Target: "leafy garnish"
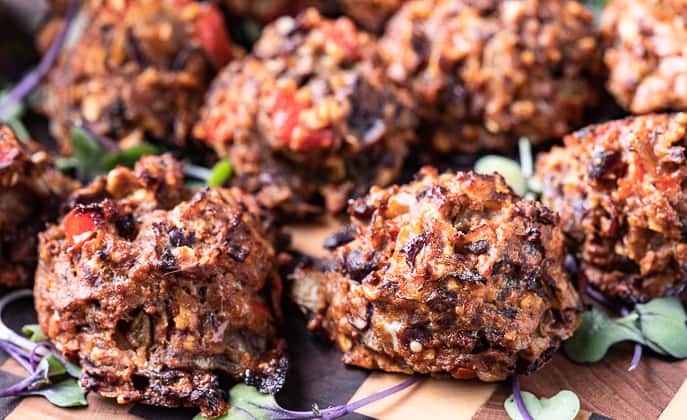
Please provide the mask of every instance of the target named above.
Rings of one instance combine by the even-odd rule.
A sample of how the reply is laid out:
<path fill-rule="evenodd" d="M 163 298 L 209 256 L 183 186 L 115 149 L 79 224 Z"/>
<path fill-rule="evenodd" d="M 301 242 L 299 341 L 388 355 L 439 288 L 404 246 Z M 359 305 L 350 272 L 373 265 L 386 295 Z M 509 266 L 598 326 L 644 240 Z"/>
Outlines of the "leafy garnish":
<path fill-rule="evenodd" d="M 637 315 L 633 314 L 617 320 L 611 320 L 600 310 L 595 307 L 589 309 L 582 314 L 582 323 L 573 336 L 564 343 L 564 349 L 567 355 L 574 361 L 580 363 L 592 363 L 601 360 L 612 345 L 624 341 L 633 341 L 643 343 L 643 337 L 636 325 Z"/>
<path fill-rule="evenodd" d="M 531 419 L 536 420 L 548 420 L 552 419 L 561 420 L 573 420 L 579 412 L 580 408 L 580 401 L 578 397 L 574 392 L 567 390 L 562 390 L 552 397 L 548 399 L 545 398 L 539 399 L 533 394 L 529 392 L 522 392 L 522 401 Z M 527 420 L 518 407 L 513 394 L 504 401 L 504 407 L 509 417 L 514 420 Z"/>
<path fill-rule="evenodd" d="M 401 383 L 362 399 L 348 404 L 322 409 L 314 404 L 312 411 L 292 411 L 281 408 L 272 395 L 259 393 L 256 388 L 243 384 L 236 384 L 229 392 L 229 402 L 230 408 L 226 414 L 217 418 L 216 420 L 265 420 L 288 419 L 309 419 L 313 418 L 336 419 L 351 413 L 359 408 L 407 388 L 422 379 L 419 375 L 414 375 Z M 205 420 L 206 418 L 199 414 L 192 420 Z"/>
<path fill-rule="evenodd" d="M 496 173 L 502 176 L 506 182 L 513 190 L 517 195 L 524 195 L 527 191 L 527 181 L 522 172 L 518 163 L 510 159 L 497 155 L 486 155 L 479 159 L 475 164 L 474 171 L 480 174 L 491 174 Z"/>
<path fill-rule="evenodd" d="M 184 175 L 190 178 L 203 181 L 204 182 L 187 181 L 186 184 L 187 188 L 199 188 L 206 185 L 212 188 L 222 186 L 232 176 L 233 168 L 231 161 L 226 159 L 222 159 L 214 165 L 212 169 L 188 163 L 184 164 Z"/>
<path fill-rule="evenodd" d="M 659 354 L 670 355 L 676 358 L 687 358 L 687 316 L 681 302 L 675 297 L 655 299 L 645 304 L 638 304 L 635 309 L 640 318 L 640 328 L 646 340 L 646 345 Z"/>
<path fill-rule="evenodd" d="M 88 403 L 85 397 L 85 393 L 78 383 L 76 379 L 72 378 L 67 378 L 51 386 L 35 390 L 26 391 L 20 394 L 21 395 L 31 396 L 32 395 L 44 397 L 55 406 L 66 408 L 67 407 L 72 407 L 87 406 Z"/>
<path fill-rule="evenodd" d="M 27 140 L 30 138 L 30 134 L 24 125 L 22 119 L 25 109 L 24 104 L 20 101 L 17 102 L 5 108 L 5 109 L 0 115 L 0 122 L 3 122 L 9 126 L 15 133 L 20 140 Z M 0 102 L 4 101 L 9 94 L 9 90 L 0 90 Z"/>
<path fill-rule="evenodd" d="M 22 333 L 28 336 L 31 341 L 35 343 L 43 342 L 47 340 L 40 327 L 38 324 L 27 324 L 22 327 Z"/>
<path fill-rule="evenodd" d="M 594 306 L 582 314 L 582 324 L 571 338 L 564 343 L 564 349 L 566 353 L 573 361 L 581 363 L 593 363 L 602 359 L 610 347 L 619 342 L 630 341 L 647 346 L 657 353 L 681 359 L 687 357 L 687 316 L 681 302 L 675 297 L 656 298 L 646 304 L 638 304 L 634 310 L 622 318 L 611 319 Z M 636 350 L 631 367 L 635 365 L 634 360 L 639 356 Z"/>
<path fill-rule="evenodd" d="M 145 143 L 120 150 L 114 141 L 104 136 L 99 135 L 84 127 L 74 126 L 71 131 L 72 149 L 72 157 L 56 160 L 57 167 L 62 170 L 75 169 L 82 180 L 87 181 L 112 169 L 118 165 L 132 167 L 143 155 L 160 154 L 162 150 L 152 145 Z"/>
<path fill-rule="evenodd" d="M 496 173 L 502 176 L 506 182 L 513 190 L 517 194 L 530 199 L 536 199 L 541 192 L 541 184 L 538 180 L 534 178 L 534 168 L 531 144 L 527 138 L 521 138 L 519 141 L 519 157 L 520 163 L 499 155 L 486 155 L 477 160 L 474 167 L 475 172 L 481 174 L 491 174 Z"/>
<path fill-rule="evenodd" d="M 159 148 L 147 143 L 143 143 L 143 144 L 132 146 L 119 152 L 106 155 L 103 160 L 103 166 L 106 171 L 109 171 L 118 165 L 132 168 L 141 157 L 145 155 L 156 155 L 162 153 Z"/>
<path fill-rule="evenodd" d="M 233 166 L 229 160 L 223 159 L 216 163 L 212 168 L 210 176 L 207 181 L 207 185 L 212 188 L 216 187 L 221 186 L 231 177 L 233 170 Z"/>
<path fill-rule="evenodd" d="M 16 300 L 26 298 L 32 295 L 30 290 L 17 290 L 6 295 L 0 299 L 0 347 L 29 372 L 29 376 L 15 384 L 0 390 L 0 397 L 38 395 L 43 396 L 56 406 L 65 407 L 83 406 L 87 405 L 84 391 L 79 386 L 76 380 L 81 374 L 81 370 L 78 366 L 66 361 L 53 345 L 45 341 L 34 343 L 42 337 L 42 331 L 35 325 L 24 326 L 21 331 L 32 336 L 30 341 L 13 331 L 2 322 L 2 313 L 9 303 Z"/>

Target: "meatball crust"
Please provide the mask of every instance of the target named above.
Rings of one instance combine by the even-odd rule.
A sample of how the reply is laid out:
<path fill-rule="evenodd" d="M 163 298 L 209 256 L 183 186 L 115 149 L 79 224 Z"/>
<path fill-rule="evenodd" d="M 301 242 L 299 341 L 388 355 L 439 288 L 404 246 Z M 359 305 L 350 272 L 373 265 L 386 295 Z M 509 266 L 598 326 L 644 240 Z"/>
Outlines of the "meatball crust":
<path fill-rule="evenodd" d="M 141 143 L 145 138 L 182 147 L 188 139 L 206 90 L 215 71 L 241 52 L 230 41 L 221 12 L 213 5 L 184 0 L 138 1 L 91 0 L 82 7 L 81 15 L 86 21 L 84 28 L 72 47 L 65 49 L 44 85 L 45 96 L 40 108 L 51 118 L 51 131 L 60 142 L 62 151 L 67 153 L 71 150 L 70 131 L 73 124 L 86 124 L 97 133 L 114 138 L 124 146 Z"/>
<path fill-rule="evenodd" d="M 687 279 L 687 170 L 685 158 L 687 127 L 687 114 L 679 113 L 628 118 L 588 127 L 564 138 L 565 147 L 554 147 L 548 154 L 540 155 L 537 165 L 537 177 L 544 183 L 542 202 L 560 213 L 563 229 L 578 260 L 582 282 L 608 295 L 630 302 L 642 302 L 658 296 L 679 294 L 684 290 Z"/>
<path fill-rule="evenodd" d="M 393 13 L 397 11 L 405 0 L 225 0 L 224 2 L 235 15 L 248 15 L 262 22 L 267 23 L 283 15 L 295 15 L 309 6 L 315 7 L 321 12 L 328 15 L 334 15 L 343 13 L 352 19 L 363 28 L 377 34 L 382 31 L 387 21 Z"/>
<path fill-rule="evenodd" d="M 45 228 L 45 224 L 57 219 L 61 205 L 71 191 L 78 187 L 78 183 L 64 176 L 54 168 L 52 159 L 40 145 L 31 141 L 23 142 L 19 141 L 12 130 L 7 126 L 0 124 L 0 287 L 25 287 L 31 285 L 37 258 L 37 234 Z"/>
<path fill-rule="evenodd" d="M 500 176 L 458 172 L 438 175 L 434 168 L 423 168 L 413 183 L 382 189 L 374 186 L 367 197 L 353 201 L 350 207 L 352 239 L 334 249 L 324 271 L 306 268 L 295 271 L 291 297 L 310 315 L 309 329 L 322 329 L 344 353 L 344 363 L 367 368 L 395 372 L 447 375 L 461 379 L 478 378 L 484 381 L 498 381 L 516 373 L 534 371 L 547 361 L 562 341 L 572 335 L 579 322 L 580 301 L 563 268 L 563 239 L 556 214 L 540 204 L 514 195 Z"/>
<path fill-rule="evenodd" d="M 687 42 L 687 24 L 683 21 L 687 13 L 687 2 L 683 0 L 644 0 L 626 1 L 612 0 L 607 3 L 602 16 L 601 33 L 605 44 L 604 61 L 609 70 L 608 89 L 622 106 L 630 112 L 639 114 L 664 110 L 687 110 L 687 54 L 683 47 Z"/>
<path fill-rule="evenodd" d="M 99 179 L 89 188 L 75 193 L 73 208 L 62 221 L 40 235 L 39 262 L 34 293 L 39 321 L 42 329 L 68 359 L 79 362 L 83 369 L 81 386 L 124 404 L 134 402 L 154 405 L 199 407 L 203 415 L 216 418 L 227 410 L 224 392 L 229 381 L 244 381 L 266 392 L 276 392 L 283 384 L 286 367 L 283 342 L 276 338 L 274 311 L 267 302 L 278 302 L 281 290 L 275 267 L 275 251 L 267 238 L 258 207 L 251 197 L 237 189 L 203 189 L 191 195 L 183 190 L 182 166 L 169 156 L 144 158 L 137 163 L 134 171 L 120 167 Z"/>
<path fill-rule="evenodd" d="M 266 27 L 251 56 L 230 63 L 215 80 L 209 92 L 194 134 L 214 147 L 219 155 L 229 157 L 235 165 L 235 183 L 250 192 L 255 193 L 262 204 L 283 214 L 300 217 L 319 211 L 323 201 L 327 211 L 336 212 L 344 208 L 349 195 L 361 194 L 374 184 L 387 185 L 399 175 L 408 145 L 413 139 L 416 120 L 410 95 L 386 82 L 382 71 L 371 62 L 376 52 L 374 41 L 367 35 L 358 31 L 348 18 L 324 19 L 312 8 L 295 18 L 285 17 Z"/>
<path fill-rule="evenodd" d="M 520 136 L 526 136 L 534 143 L 540 143 L 563 135 L 580 123 L 584 109 L 595 102 L 594 78 L 600 67 L 592 13 L 575 0 L 525 0 L 521 1 L 473 0 L 416 0 L 406 3 L 390 22 L 381 43 L 381 51 L 386 62 L 389 77 L 401 84 L 410 86 L 421 103 L 419 109 L 432 132 L 432 143 L 438 151 L 459 151 L 473 153 L 483 148 L 505 150 L 511 148 Z"/>

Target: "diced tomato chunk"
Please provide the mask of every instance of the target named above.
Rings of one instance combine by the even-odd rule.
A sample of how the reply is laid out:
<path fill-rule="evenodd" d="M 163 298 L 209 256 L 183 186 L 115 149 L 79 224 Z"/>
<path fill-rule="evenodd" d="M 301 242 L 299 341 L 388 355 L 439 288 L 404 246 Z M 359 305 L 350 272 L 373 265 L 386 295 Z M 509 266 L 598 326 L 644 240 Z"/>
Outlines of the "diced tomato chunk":
<path fill-rule="evenodd" d="M 86 236 L 97 229 L 97 222 L 101 215 L 95 209 L 87 209 L 77 208 L 68 213 L 63 222 L 63 224 L 65 233 L 68 240 L 73 243 L 79 243 L 86 239 Z"/>
<path fill-rule="evenodd" d="M 360 50 L 358 39 L 358 32 L 351 20 L 343 18 L 340 18 L 335 21 L 330 23 L 325 27 L 324 32 L 325 43 L 330 43 L 343 51 L 346 59 L 353 60 L 359 58 Z"/>
<path fill-rule="evenodd" d="M 197 19 L 195 28 L 196 34 L 203 48 L 216 68 L 221 68 L 232 59 L 231 39 L 227 30 L 222 13 L 213 5 L 206 5 L 203 11 Z"/>
<path fill-rule="evenodd" d="M 307 104 L 303 104 L 298 102 L 295 95 L 295 89 L 291 88 L 282 88 L 274 92 L 272 99 L 272 121 L 274 128 L 276 138 L 291 149 L 297 151 L 308 151 L 328 147 L 334 142 L 334 134 L 332 130 L 328 128 L 324 128 L 309 132 L 297 138 L 294 137 L 295 130 L 298 125 L 300 113 L 307 108 Z"/>

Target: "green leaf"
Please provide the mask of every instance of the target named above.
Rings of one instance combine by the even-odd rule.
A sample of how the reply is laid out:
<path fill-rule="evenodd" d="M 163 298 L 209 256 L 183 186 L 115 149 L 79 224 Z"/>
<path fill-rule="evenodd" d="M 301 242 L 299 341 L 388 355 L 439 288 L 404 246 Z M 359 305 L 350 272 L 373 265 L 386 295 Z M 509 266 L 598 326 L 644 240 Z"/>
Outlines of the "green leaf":
<path fill-rule="evenodd" d="M 56 356 L 49 354 L 42 359 L 38 366 L 38 370 L 45 370 L 45 377 L 48 378 L 56 376 L 61 376 L 66 374 L 67 372 L 64 366 L 60 360 Z"/>
<path fill-rule="evenodd" d="M 39 325 L 37 324 L 27 324 L 22 327 L 22 333 L 27 336 L 28 336 L 31 341 L 35 343 L 43 342 L 47 341 L 47 337 L 43 333 Z"/>
<path fill-rule="evenodd" d="M 574 392 L 567 390 L 562 390 L 552 397 L 548 399 L 545 398 L 539 399 L 532 393 L 526 392 L 521 393 L 525 407 L 534 420 L 573 420 L 579 412 L 580 408 L 580 402 L 578 397 Z M 516 420 L 521 420 L 523 419 L 517 407 L 514 396 L 512 394 L 504 403 L 504 408 L 511 419 Z"/>
<path fill-rule="evenodd" d="M 20 140 L 24 141 L 29 140 L 31 136 L 28 130 L 23 123 L 20 118 L 12 118 L 14 119 L 9 119 L 5 121 L 7 125 L 11 128 Z"/>
<path fill-rule="evenodd" d="M 84 390 L 81 388 L 76 380 L 72 378 L 68 378 L 56 384 L 43 388 L 26 392 L 21 395 L 39 395 L 44 397 L 54 405 L 61 407 L 69 407 L 88 406 Z"/>
<path fill-rule="evenodd" d="M 512 188 L 515 193 L 519 195 L 524 195 L 527 191 L 527 181 L 522 172 L 519 164 L 511 159 L 496 155 L 486 155 L 478 160 L 475 164 L 474 171 L 479 174 L 490 174 L 497 173 L 503 177 L 508 185 Z"/>
<path fill-rule="evenodd" d="M 634 313 L 617 320 L 610 320 L 603 312 L 593 307 L 582 314 L 582 324 L 571 338 L 564 342 L 564 350 L 570 359 L 579 363 L 592 363 L 601 360 L 612 345 L 624 341 L 634 341 L 641 344 L 646 342 L 637 324 L 638 316 Z"/>
<path fill-rule="evenodd" d="M 77 167 L 81 176 L 87 179 L 91 179 L 105 172 L 103 167 L 103 163 L 105 152 L 103 148 L 81 128 L 74 126 L 71 131 L 72 147 L 73 151 L 72 156 L 77 163 Z"/>
<path fill-rule="evenodd" d="M 639 313 L 641 330 L 649 346 L 655 351 L 662 354 L 668 354 L 677 358 L 687 358 L 687 315 L 681 302 L 676 297 L 668 297 L 664 298 L 656 298 L 645 304 L 638 304 L 635 310 Z"/>
<path fill-rule="evenodd" d="M 229 160 L 223 159 L 216 163 L 212 168 L 210 176 L 207 181 L 207 185 L 212 188 L 221 186 L 232 176 L 233 168 L 232 164 Z"/>
<path fill-rule="evenodd" d="M 4 112 L 5 113 L 0 114 L 0 121 L 20 120 L 24 113 L 25 107 L 22 101 L 15 101 L 15 103 Z M 0 102 L 2 102 L 6 96 L 8 96 L 12 89 L 11 88 L 7 88 L 0 91 Z"/>
<path fill-rule="evenodd" d="M 241 420 L 245 419 L 268 420 L 272 418 L 269 409 L 278 410 L 282 410 L 279 406 L 272 395 L 259 393 L 256 388 L 243 384 L 238 384 L 231 388 L 229 399 L 230 408 L 226 414 L 215 419 L 216 420 Z M 205 420 L 206 418 L 199 414 L 192 420 Z"/>
<path fill-rule="evenodd" d="M 110 153 L 105 156 L 103 160 L 103 164 L 104 170 L 108 171 L 119 165 L 132 168 L 141 157 L 145 155 L 156 155 L 162 152 L 160 149 L 150 144 L 144 143 L 144 144 L 133 146 L 116 153 Z"/>

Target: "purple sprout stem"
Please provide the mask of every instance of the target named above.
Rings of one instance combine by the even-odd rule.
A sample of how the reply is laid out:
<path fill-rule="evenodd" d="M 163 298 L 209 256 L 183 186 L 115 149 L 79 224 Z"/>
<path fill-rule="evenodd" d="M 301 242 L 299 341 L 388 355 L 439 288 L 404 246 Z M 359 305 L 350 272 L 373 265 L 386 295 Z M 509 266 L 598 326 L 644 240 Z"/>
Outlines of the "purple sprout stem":
<path fill-rule="evenodd" d="M 512 380 L 512 389 L 516 405 L 520 413 L 524 420 L 533 420 L 533 418 L 528 412 L 521 394 L 520 383 L 518 376 L 514 376 Z"/>
<path fill-rule="evenodd" d="M 618 312 L 616 305 L 609 301 L 603 294 L 592 287 L 588 286 L 586 290 L 586 294 L 595 302 L 612 312 Z"/>
<path fill-rule="evenodd" d="M 66 13 L 63 25 L 51 46 L 41 60 L 38 66 L 27 74 L 24 77 L 20 82 L 0 103 L 0 116 L 4 113 L 17 102 L 21 101 L 32 92 L 52 67 L 60 52 L 64 44 L 71 25 L 79 9 L 80 0 L 72 0 Z"/>
<path fill-rule="evenodd" d="M 642 345 L 636 342 L 634 346 L 633 356 L 630 363 L 628 371 L 634 371 L 638 366 L 642 357 L 643 349 Z M 621 307 L 620 312 L 622 316 L 626 316 L 629 314 L 629 310 L 625 307 Z"/>
<path fill-rule="evenodd" d="M 38 354 L 39 349 L 44 348 L 49 351 L 53 353 L 53 349 L 52 345 L 46 342 L 40 342 L 35 345 L 32 349 L 29 356 L 29 360 L 34 368 L 39 364 L 42 357 L 40 354 Z"/>
<path fill-rule="evenodd" d="M 421 375 L 414 375 L 401 383 L 382 391 L 348 404 L 328 408 L 317 411 L 293 411 L 280 408 L 265 407 L 254 405 L 257 407 L 272 412 L 271 418 L 275 420 L 310 419 L 320 419 L 331 420 L 336 419 L 351 413 L 364 406 L 387 397 L 393 394 L 409 387 L 417 382 L 421 379 Z"/>
<path fill-rule="evenodd" d="M 30 373 L 33 373 L 35 369 L 33 364 L 30 361 L 27 351 L 21 348 L 6 340 L 0 339 L 0 347 L 22 366 L 26 370 Z"/>
<path fill-rule="evenodd" d="M 0 390 L 0 397 L 16 396 L 20 393 L 25 391 L 35 382 L 42 377 L 43 373 L 42 371 L 34 371 L 33 374 L 15 384 L 8 387 L 4 389 Z"/>

